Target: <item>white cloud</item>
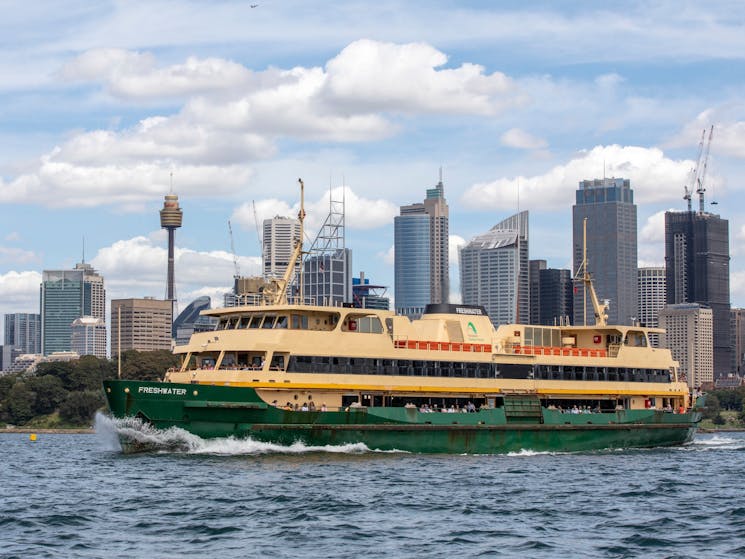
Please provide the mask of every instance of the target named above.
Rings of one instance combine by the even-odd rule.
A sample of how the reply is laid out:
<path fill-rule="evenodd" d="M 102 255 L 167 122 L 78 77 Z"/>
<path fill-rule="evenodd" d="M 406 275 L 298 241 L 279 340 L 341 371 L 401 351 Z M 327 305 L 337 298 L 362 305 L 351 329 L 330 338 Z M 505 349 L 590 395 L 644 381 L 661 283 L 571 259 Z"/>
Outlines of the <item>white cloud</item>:
<path fill-rule="evenodd" d="M 384 252 L 378 253 L 378 257 L 382 259 L 385 264 L 389 266 L 394 266 L 395 262 L 395 245 L 391 245 L 388 250 Z"/>
<path fill-rule="evenodd" d="M 498 113 L 508 107 L 523 103 L 527 99 L 517 88 L 512 80 L 500 72 L 485 75 L 483 66 L 465 63 L 457 68 L 442 68 L 447 62 L 447 56 L 426 43 L 392 44 L 363 39 L 352 43 L 326 64 L 327 82 L 325 88 L 329 93 L 330 103 L 341 103 L 346 107 L 368 110 L 385 110 L 416 113 L 425 112 L 490 115 Z"/>
<path fill-rule="evenodd" d="M 711 158 L 721 154 L 738 158 L 745 158 L 745 120 L 742 120 L 745 109 L 745 105 L 738 102 L 709 108 L 701 112 L 684 126 L 682 130 L 666 144 L 672 147 L 691 146 L 701 143 L 702 135 L 707 143 L 711 127 L 714 126 L 711 144 Z"/>
<path fill-rule="evenodd" d="M 45 156 L 36 174 L 23 175 L 6 184 L 0 178 L 0 203 L 37 203 L 50 207 L 93 207 L 108 204 L 116 204 L 138 208 L 144 202 L 160 197 L 169 190 L 170 176 L 175 167 L 168 163 L 140 163 L 125 165 L 82 166 L 53 161 Z M 252 170 L 246 166 L 234 165 L 228 166 L 184 165 L 176 167 L 175 171 L 179 194 L 197 197 L 206 195 L 215 196 L 231 194 L 243 187 L 250 181 Z"/>
<path fill-rule="evenodd" d="M 168 186 L 168 174 L 175 169 L 181 177 L 178 192 L 189 194 L 209 192 L 210 196 L 233 195 L 250 182 L 253 171 L 246 163 L 274 157 L 278 140 L 285 137 L 336 142 L 355 142 L 377 140 L 391 136 L 399 128 L 392 115 L 443 114 L 494 115 L 525 100 L 511 79 L 498 72 L 486 74 L 482 66 L 466 63 L 447 69 L 447 55 L 424 43 L 394 44 L 361 39 L 350 44 L 323 67 L 297 67 L 287 70 L 272 68 L 256 72 L 234 62 L 216 58 L 188 58 L 185 62 L 159 67 L 153 54 L 112 48 L 89 50 L 67 63 L 59 74 L 65 79 L 99 82 L 111 95 L 130 100 L 184 97 L 184 105 L 173 115 L 152 115 L 123 130 L 93 130 L 72 134 L 69 139 L 38 159 L 38 165 L 12 179 L 0 179 L 0 203 L 40 203 L 51 207 L 123 204 L 131 208 L 162 194 Z M 354 216 L 355 200 L 350 201 L 350 218 L 358 218 L 363 228 L 373 227 L 390 208 L 379 202 Z"/>
<path fill-rule="evenodd" d="M 607 177 L 619 177 L 630 179 L 637 203 L 649 203 L 662 202 L 680 198 L 692 162 L 687 160 L 673 160 L 666 157 L 660 149 L 631 146 L 610 145 L 596 147 L 588 151 L 583 151 L 564 165 L 558 165 L 543 174 L 530 177 L 501 178 L 487 183 L 477 183 L 470 187 L 462 197 L 463 204 L 473 208 L 484 209 L 514 207 L 516 200 L 518 183 L 521 206 L 533 210 L 544 209 L 549 210 L 573 200 L 579 181 L 603 176 L 604 170 Z"/>
<path fill-rule="evenodd" d="M 345 216 L 345 226 L 351 229 L 374 229 L 391 223 L 398 210 L 397 206 L 387 200 L 362 198 L 348 186 L 333 188 L 330 194 L 327 190 L 320 199 L 314 202 L 306 203 L 305 232 L 312 239 L 323 223 L 329 213 L 330 206 L 329 201 L 330 195 L 334 203 L 334 211 L 341 211 L 340 201 L 344 200 Z M 291 206 L 285 201 L 272 198 L 255 201 L 255 212 L 261 228 L 264 220 L 277 216 L 296 218 L 299 211 L 299 202 Z M 253 230 L 257 226 L 254 217 L 254 203 L 244 203 L 234 211 L 230 219 L 246 230 Z"/>
<path fill-rule="evenodd" d="M 514 148 L 532 150 L 546 148 L 548 144 L 545 140 L 532 135 L 518 128 L 512 128 L 504 133 L 500 138 L 502 145 Z"/>
<path fill-rule="evenodd" d="M 448 239 L 449 243 L 449 265 L 455 267 L 459 266 L 459 249 L 466 245 L 467 241 L 463 237 L 454 234 L 450 234 Z"/>
<path fill-rule="evenodd" d="M 139 236 L 129 239 L 121 240 L 99 250 L 90 263 L 105 277 L 107 290 L 111 297 L 164 296 L 165 288 L 167 257 L 166 247 L 156 245 L 150 237 Z M 221 289 L 232 284 L 234 272 L 233 255 L 225 251 L 210 251 L 206 252 L 176 247 L 175 254 L 176 293 L 189 293 L 202 288 Z M 261 258 L 241 256 L 239 260 L 240 273 L 244 275 L 255 275 L 261 272 Z"/>
<path fill-rule="evenodd" d="M 0 246 L 0 262 L 20 263 L 20 264 L 34 261 L 38 259 L 37 255 L 33 252 L 18 248 Z"/>
<path fill-rule="evenodd" d="M 111 48 L 88 50 L 63 66 L 61 74 L 67 80 L 104 81 L 109 92 L 113 95 L 124 98 L 143 98 L 176 96 L 247 87 L 254 81 L 253 73 L 243 66 L 234 62 L 217 58 L 200 59 L 196 57 L 190 57 L 183 63 L 161 68 L 156 68 L 156 58 L 150 53 L 143 53 Z"/>
<path fill-rule="evenodd" d="M 21 236 L 19 232 L 14 231 L 7 234 L 4 238 L 4 240 L 11 242 L 17 241 L 21 240 Z"/>
<path fill-rule="evenodd" d="M 662 210 L 648 217 L 646 221 L 640 230 L 638 241 L 638 263 L 639 267 L 649 267 L 664 266 L 665 212 L 673 210 Z"/>
<path fill-rule="evenodd" d="M 39 272 L 33 271 L 10 271 L 0 275 L 0 315 L 8 313 L 20 312 L 39 313 L 39 287 L 41 282 L 42 276 Z"/>
<path fill-rule="evenodd" d="M 745 271 L 732 271 L 730 274 L 730 286 L 731 296 L 732 300 L 737 300 L 741 301 L 745 300 Z"/>

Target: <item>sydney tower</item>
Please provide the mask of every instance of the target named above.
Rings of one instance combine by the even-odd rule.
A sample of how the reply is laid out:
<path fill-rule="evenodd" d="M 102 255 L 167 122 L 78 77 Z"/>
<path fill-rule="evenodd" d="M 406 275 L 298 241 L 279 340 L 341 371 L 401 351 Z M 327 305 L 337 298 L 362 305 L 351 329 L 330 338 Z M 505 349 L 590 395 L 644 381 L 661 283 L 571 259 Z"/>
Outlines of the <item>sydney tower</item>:
<path fill-rule="evenodd" d="M 161 227 L 167 229 L 168 233 L 168 257 L 167 280 L 167 290 L 166 299 L 174 302 L 175 298 L 174 293 L 174 243 L 175 229 L 182 227 L 182 219 L 183 213 L 179 206 L 177 195 L 171 193 L 166 195 L 163 208 L 160 212 Z"/>

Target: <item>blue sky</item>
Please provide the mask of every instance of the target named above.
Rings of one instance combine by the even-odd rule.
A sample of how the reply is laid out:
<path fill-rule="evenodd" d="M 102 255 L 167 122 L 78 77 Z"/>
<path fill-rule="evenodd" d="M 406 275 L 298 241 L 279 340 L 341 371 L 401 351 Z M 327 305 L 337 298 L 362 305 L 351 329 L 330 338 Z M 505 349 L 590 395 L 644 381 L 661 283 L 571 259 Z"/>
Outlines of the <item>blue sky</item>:
<path fill-rule="evenodd" d="M 325 216 L 329 188 L 347 187 L 347 245 L 353 249 L 354 271 L 393 288 L 392 221 L 399 205 L 421 200 L 443 166 L 453 248 L 515 212 L 518 207 L 530 210 L 531 258 L 546 258 L 553 267 L 571 267 L 571 208 L 578 181 L 603 175 L 630 178 L 638 204 L 640 265 L 663 264 L 663 211 L 686 208 L 682 196 L 704 127 L 715 126 L 707 177 L 707 199 L 730 224 L 732 304 L 745 306 L 745 183 L 745 6 L 738 2 L 506 2 L 350 2 L 252 1 L 207 1 L 4 3 L 0 34 L 0 312 L 37 312 L 40 271 L 68 267 L 80 260 L 85 237 L 86 259 L 105 275 L 109 297 L 165 296 L 165 235 L 159 229 L 158 212 L 171 177 L 184 211 L 184 227 L 177 232 L 177 291 L 181 307 L 200 294 L 217 296 L 230 287 L 233 270 L 227 221 L 232 220 L 242 274 L 257 273 L 260 250 L 253 219 L 253 202 L 261 218 L 296 212 L 298 176 L 306 182 L 310 237 Z M 451 283 L 458 297 L 457 251 L 452 249 Z"/>

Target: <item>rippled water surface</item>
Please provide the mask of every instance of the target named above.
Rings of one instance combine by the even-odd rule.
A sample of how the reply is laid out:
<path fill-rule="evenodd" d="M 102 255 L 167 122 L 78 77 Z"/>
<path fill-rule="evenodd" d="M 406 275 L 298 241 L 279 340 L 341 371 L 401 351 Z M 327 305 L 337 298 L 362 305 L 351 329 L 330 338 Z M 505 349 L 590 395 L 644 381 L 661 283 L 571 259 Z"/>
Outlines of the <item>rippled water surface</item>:
<path fill-rule="evenodd" d="M 181 433 L 145 433 L 149 437 L 162 437 L 166 451 L 123 456 L 116 447 L 112 424 L 101 420 L 96 435 L 41 435 L 33 444 L 27 435 L 0 435 L 0 557 L 267 557 L 702 557 L 745 557 L 745 497 L 742 487 L 745 462 L 745 433 L 700 434 L 691 445 L 679 448 L 566 454 L 530 453 L 496 456 L 421 455 L 373 452 L 360 445 L 327 448 L 283 447 L 233 439 L 206 441 Z"/>

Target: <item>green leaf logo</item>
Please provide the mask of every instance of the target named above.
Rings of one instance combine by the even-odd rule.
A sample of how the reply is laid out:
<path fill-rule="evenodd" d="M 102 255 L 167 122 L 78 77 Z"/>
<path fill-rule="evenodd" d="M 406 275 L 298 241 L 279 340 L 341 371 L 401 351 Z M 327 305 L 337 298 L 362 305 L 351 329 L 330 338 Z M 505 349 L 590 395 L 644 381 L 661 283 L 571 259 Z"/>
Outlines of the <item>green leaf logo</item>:
<path fill-rule="evenodd" d="M 476 328 L 472 322 L 468 322 L 468 327 L 472 332 L 475 335 L 477 335 L 477 331 Z"/>

